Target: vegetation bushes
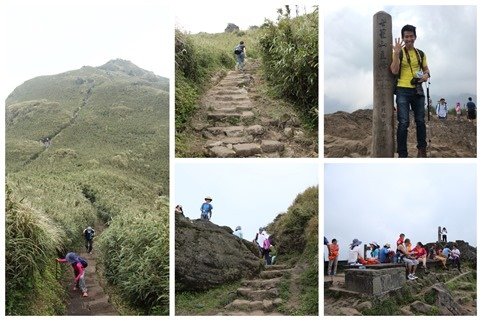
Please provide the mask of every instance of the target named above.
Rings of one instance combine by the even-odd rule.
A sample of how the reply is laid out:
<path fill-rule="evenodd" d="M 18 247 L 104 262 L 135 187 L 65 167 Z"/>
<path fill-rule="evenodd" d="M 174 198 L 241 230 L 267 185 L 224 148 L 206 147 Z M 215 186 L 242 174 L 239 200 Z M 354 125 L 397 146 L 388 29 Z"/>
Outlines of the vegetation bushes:
<path fill-rule="evenodd" d="M 312 127 L 317 128 L 318 118 L 318 8 L 315 12 L 294 18 L 290 16 L 290 8 L 286 5 L 285 13 L 280 9 L 277 23 L 269 21 L 262 26 L 262 34 L 259 41 L 265 74 L 267 79 L 274 88 L 274 92 L 281 97 L 285 97 L 296 105 L 304 118 Z"/>
<path fill-rule="evenodd" d="M 168 314 L 169 300 L 169 207 L 167 199 L 159 199 L 157 207 L 154 211 L 138 213 L 125 213 L 115 218 L 104 232 L 98 245 L 102 253 L 106 253 L 101 258 L 105 268 L 107 280 L 118 287 L 122 291 L 122 296 L 128 300 L 132 306 L 146 314 Z"/>
<path fill-rule="evenodd" d="M 318 187 L 310 187 L 296 197 L 292 205 L 288 208 L 287 212 L 278 216 L 267 228 L 270 233 L 274 238 L 280 260 L 289 260 L 303 268 L 303 272 L 301 276 L 301 304 L 298 310 L 290 312 L 299 315 L 317 315 L 318 311 Z"/>

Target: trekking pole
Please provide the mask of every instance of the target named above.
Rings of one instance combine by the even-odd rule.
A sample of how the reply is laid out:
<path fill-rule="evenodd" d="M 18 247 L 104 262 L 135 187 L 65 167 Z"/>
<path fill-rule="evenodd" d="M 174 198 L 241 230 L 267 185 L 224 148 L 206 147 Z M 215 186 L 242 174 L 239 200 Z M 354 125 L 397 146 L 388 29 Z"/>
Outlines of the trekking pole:
<path fill-rule="evenodd" d="M 427 81 L 426 85 L 427 87 L 427 114 L 428 112 L 427 125 L 428 130 L 427 133 L 428 143 L 427 147 L 428 153 L 428 157 L 431 157 L 431 131 L 430 122 L 431 106 L 429 89 L 430 81 L 430 77 Z"/>

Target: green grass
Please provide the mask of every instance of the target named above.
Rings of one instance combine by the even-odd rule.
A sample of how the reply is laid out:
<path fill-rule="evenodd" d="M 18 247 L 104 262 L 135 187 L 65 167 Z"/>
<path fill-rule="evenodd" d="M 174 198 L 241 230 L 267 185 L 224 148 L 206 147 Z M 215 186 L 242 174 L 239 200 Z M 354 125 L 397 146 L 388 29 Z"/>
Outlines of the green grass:
<path fill-rule="evenodd" d="M 176 293 L 175 297 L 176 315 L 211 315 L 216 312 L 223 309 L 228 304 L 233 301 L 236 296 L 236 290 L 240 287 L 240 282 L 235 282 L 211 289 L 205 292 L 188 292 Z"/>
<path fill-rule="evenodd" d="M 88 67 L 54 76 L 38 77 L 17 88 L 7 99 L 6 155 L 7 183 L 15 205 L 34 219 L 24 220 L 25 230 L 32 231 L 26 238 L 17 233 L 6 233 L 6 258 L 18 256 L 16 249 L 22 249 L 25 261 L 10 259 L 6 261 L 6 271 L 34 271 L 26 275 L 16 273 L 6 274 L 8 314 L 28 314 L 41 308 L 40 314 L 60 314 L 59 303 L 63 307 L 63 288 L 59 282 L 48 282 L 48 291 L 34 290 L 52 273 L 50 264 L 45 264 L 44 274 L 34 272 L 41 269 L 36 267 L 38 254 L 28 252 L 33 243 L 48 247 L 42 250 L 43 262 L 54 262 L 54 258 L 82 245 L 82 230 L 100 219 L 110 227 L 98 239 L 100 256 L 109 259 L 104 261 L 104 271 L 116 271 L 117 275 L 108 275 L 107 280 L 123 295 L 123 304 L 135 307 L 139 314 L 168 314 L 168 230 L 169 161 L 168 134 L 168 84 L 166 79 L 158 79 L 133 65 L 125 67 L 127 72 L 116 71 L 114 63 L 111 68 L 103 69 Z M 44 136 L 53 137 L 51 146 L 46 149 L 40 141 Z M 8 225 L 17 226 L 20 216 L 11 214 Z M 41 222 L 46 222 L 47 228 L 35 228 Z M 126 73 L 139 75 L 134 78 Z M 134 239 L 126 242 L 127 236 Z"/>

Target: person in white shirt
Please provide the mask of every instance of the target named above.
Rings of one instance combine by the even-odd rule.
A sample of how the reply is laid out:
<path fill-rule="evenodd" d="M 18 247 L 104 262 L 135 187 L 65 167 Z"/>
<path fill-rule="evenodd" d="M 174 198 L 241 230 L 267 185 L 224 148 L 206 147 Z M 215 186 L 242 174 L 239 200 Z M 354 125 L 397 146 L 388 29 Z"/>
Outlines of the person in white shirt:
<path fill-rule="evenodd" d="M 456 244 L 453 244 L 452 249 L 450 253 L 449 260 L 451 260 L 453 265 L 456 265 L 459 272 L 461 272 L 460 261 L 460 255 L 461 255 L 460 251 L 457 247 Z"/>
<path fill-rule="evenodd" d="M 397 248 L 401 256 L 402 262 L 406 263 L 406 272 L 407 276 L 406 276 L 408 280 L 414 280 L 419 278 L 415 276 L 415 272 L 419 262 L 415 258 L 415 257 L 410 254 L 407 248 L 407 245 L 410 244 L 410 240 L 405 238 L 404 243 L 399 244 Z"/>
<path fill-rule="evenodd" d="M 348 264 L 351 265 L 356 265 L 359 261 L 360 259 L 364 261 L 364 256 L 363 249 L 361 246 L 362 242 L 357 239 L 354 239 L 350 245 L 350 247 L 348 257 Z"/>
<path fill-rule="evenodd" d="M 441 98 L 437 105 L 436 106 L 436 111 L 439 119 L 443 119 L 443 120 L 447 119 L 448 108 L 447 103 L 446 103 L 444 98 Z"/>
<path fill-rule="evenodd" d="M 241 226 L 237 226 L 234 232 L 233 231 L 233 235 L 237 236 L 238 238 L 243 239 L 243 234 L 241 228 Z"/>

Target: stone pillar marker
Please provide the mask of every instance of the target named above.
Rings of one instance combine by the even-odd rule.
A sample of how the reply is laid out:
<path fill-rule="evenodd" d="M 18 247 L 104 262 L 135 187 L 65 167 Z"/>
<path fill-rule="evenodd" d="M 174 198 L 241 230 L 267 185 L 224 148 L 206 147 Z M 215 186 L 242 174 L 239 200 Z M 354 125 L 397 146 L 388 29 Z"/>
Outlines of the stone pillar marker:
<path fill-rule="evenodd" d="M 442 240 L 441 233 L 442 235 L 441 231 L 441 228 L 442 227 L 438 226 L 438 242 L 441 242 Z"/>
<path fill-rule="evenodd" d="M 392 20 L 390 15 L 383 11 L 379 11 L 373 17 L 373 116 L 372 139 L 372 157 L 386 157 L 390 158 L 394 157 L 395 146 L 394 141 L 394 110 L 392 82 L 393 78 L 390 69 L 390 65 L 392 61 L 392 45 L 393 41 L 392 34 Z"/>

